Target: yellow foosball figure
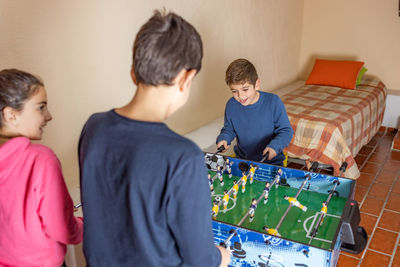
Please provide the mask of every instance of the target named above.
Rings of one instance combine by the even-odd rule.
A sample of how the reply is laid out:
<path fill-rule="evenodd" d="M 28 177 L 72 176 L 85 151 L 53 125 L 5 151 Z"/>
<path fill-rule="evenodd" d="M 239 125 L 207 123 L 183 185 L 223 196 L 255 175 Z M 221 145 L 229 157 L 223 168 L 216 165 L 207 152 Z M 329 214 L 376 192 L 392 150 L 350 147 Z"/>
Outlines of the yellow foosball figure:
<path fill-rule="evenodd" d="M 249 172 L 250 178 L 250 184 L 254 183 L 253 182 L 253 180 L 255 172 L 255 166 L 252 164 L 250 164 L 250 168 Z"/>
<path fill-rule="evenodd" d="M 269 234 L 272 235 L 281 237 L 280 236 L 280 235 L 277 230 L 273 228 L 269 228 L 266 226 L 264 226 L 263 229 L 265 231 Z"/>
<path fill-rule="evenodd" d="M 243 171 L 242 175 L 242 179 L 241 177 L 242 181 L 242 193 L 246 192 L 245 191 L 245 186 L 247 181 L 247 177 L 245 173 Z"/>
<path fill-rule="evenodd" d="M 226 211 L 228 203 L 229 203 L 229 195 L 227 190 L 224 190 L 224 195 L 222 200 L 223 202 L 224 208 L 224 212 Z"/>
<path fill-rule="evenodd" d="M 307 207 L 302 205 L 297 199 L 292 197 L 288 197 L 286 194 L 284 197 L 287 201 L 288 199 L 288 202 L 293 204 L 295 206 L 303 210 L 304 212 L 307 211 Z"/>
<path fill-rule="evenodd" d="M 321 216 L 323 216 L 321 221 L 321 225 L 323 221 L 325 216 L 326 216 L 327 212 L 327 202 L 325 201 L 323 201 L 321 211 Z"/>
<path fill-rule="evenodd" d="M 213 204 L 214 204 L 212 208 L 212 218 L 215 219 L 216 219 L 217 216 L 219 211 L 218 201 L 214 200 Z"/>
<path fill-rule="evenodd" d="M 234 184 L 232 188 L 233 192 L 233 198 L 236 199 L 237 197 L 237 195 L 239 187 L 236 180 L 234 180 L 233 183 Z"/>

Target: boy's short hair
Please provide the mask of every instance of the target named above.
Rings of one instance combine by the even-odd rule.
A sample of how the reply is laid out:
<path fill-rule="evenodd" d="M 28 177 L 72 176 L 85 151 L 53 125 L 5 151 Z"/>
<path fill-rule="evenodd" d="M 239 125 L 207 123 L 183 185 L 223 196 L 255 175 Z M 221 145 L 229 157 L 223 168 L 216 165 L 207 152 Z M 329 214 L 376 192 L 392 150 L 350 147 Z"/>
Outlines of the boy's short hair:
<path fill-rule="evenodd" d="M 257 80 L 258 80 L 258 75 L 256 70 L 254 66 L 251 62 L 246 59 L 241 58 L 233 61 L 228 67 L 226 71 L 226 75 L 225 80 L 228 86 L 234 84 L 243 84 L 247 82 L 252 83 L 250 84 L 255 85 Z"/>
<path fill-rule="evenodd" d="M 161 85 L 172 85 L 173 81 L 182 69 L 190 70 L 195 69 L 198 73 L 201 68 L 201 61 L 203 56 L 202 43 L 201 37 L 194 27 L 181 17 L 171 12 L 166 14 L 165 12 L 155 11 L 155 13 L 140 29 L 136 36 L 133 49 L 133 59 L 132 66 L 138 85 L 139 83 L 156 86 Z"/>

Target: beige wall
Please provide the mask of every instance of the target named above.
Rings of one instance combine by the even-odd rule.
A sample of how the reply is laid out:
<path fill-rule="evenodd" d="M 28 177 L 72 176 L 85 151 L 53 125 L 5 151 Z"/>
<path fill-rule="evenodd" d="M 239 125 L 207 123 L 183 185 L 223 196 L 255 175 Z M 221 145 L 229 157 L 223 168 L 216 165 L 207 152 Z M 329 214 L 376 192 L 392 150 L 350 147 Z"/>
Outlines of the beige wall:
<path fill-rule="evenodd" d="M 251 60 L 258 68 L 263 90 L 269 91 L 290 82 L 296 78 L 299 58 L 303 1 L 254 0 L 250 1 L 237 0 L 201 1 L 178 0 L 160 1 L 118 0 L 114 1 L 82 0 L 59 1 L 49 0 L 34 1 L 28 0 L 0 0 L 0 69 L 14 67 L 29 71 L 39 75 L 44 79 L 48 92 L 49 106 L 54 118 L 47 127 L 42 143 L 52 147 L 61 160 L 67 182 L 70 186 L 78 184 L 77 143 L 82 126 L 90 114 L 125 104 L 132 96 L 135 89 L 130 80 L 131 49 L 134 37 L 140 26 L 151 16 L 154 9 L 163 7 L 176 12 L 195 25 L 203 38 L 204 46 L 204 55 L 203 68 L 193 85 L 191 98 L 183 110 L 168 120 L 168 125 L 180 133 L 185 133 L 222 115 L 229 92 L 224 83 L 224 72 L 229 62 L 238 57 L 245 57 Z"/>
<path fill-rule="evenodd" d="M 338 0 L 332 1 L 310 0 L 304 0 L 304 8 L 300 63 L 301 78 L 305 79 L 310 72 L 315 57 L 333 58 L 354 59 L 364 61 L 369 70 L 368 73 L 378 76 L 386 85 L 389 89 L 396 90 L 400 90 L 400 20 L 398 14 L 399 3 L 398 0 L 385 0 L 381 1 L 375 0 Z"/>

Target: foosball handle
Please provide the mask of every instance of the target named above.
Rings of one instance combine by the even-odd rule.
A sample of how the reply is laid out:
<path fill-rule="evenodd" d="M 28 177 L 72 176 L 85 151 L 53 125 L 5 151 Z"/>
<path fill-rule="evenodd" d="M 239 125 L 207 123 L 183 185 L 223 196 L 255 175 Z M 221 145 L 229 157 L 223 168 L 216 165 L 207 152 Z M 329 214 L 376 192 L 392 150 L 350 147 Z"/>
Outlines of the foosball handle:
<path fill-rule="evenodd" d="M 341 175 L 345 172 L 348 165 L 348 163 L 347 162 L 343 162 L 340 168 L 339 167 L 339 172 L 340 172 L 339 176 L 343 176 Z"/>
<path fill-rule="evenodd" d="M 316 161 L 314 162 L 313 162 L 310 168 L 310 172 L 315 172 L 318 167 L 319 167 L 319 163 Z"/>
<path fill-rule="evenodd" d="M 222 146 L 218 147 L 216 153 L 220 153 L 221 152 L 225 149 L 224 145 L 220 145 Z"/>
<path fill-rule="evenodd" d="M 220 243 L 220 247 L 221 246 L 225 248 L 227 248 L 227 244 L 230 240 L 232 237 L 237 235 L 237 231 L 235 229 L 231 229 L 229 232 L 229 236 L 228 237 L 225 241 Z"/>
<path fill-rule="evenodd" d="M 264 154 L 260 162 L 264 162 L 269 156 L 269 151 L 267 151 L 265 155 Z"/>

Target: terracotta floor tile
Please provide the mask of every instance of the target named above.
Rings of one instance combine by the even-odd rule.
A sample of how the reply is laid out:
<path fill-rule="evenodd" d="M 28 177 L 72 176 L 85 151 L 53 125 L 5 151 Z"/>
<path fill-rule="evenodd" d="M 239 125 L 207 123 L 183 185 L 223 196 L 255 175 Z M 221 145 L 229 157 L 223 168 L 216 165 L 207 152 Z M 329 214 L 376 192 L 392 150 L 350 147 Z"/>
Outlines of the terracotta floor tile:
<path fill-rule="evenodd" d="M 363 164 L 367 157 L 367 155 L 361 155 L 359 154 L 354 158 L 358 167 L 359 167 Z"/>
<path fill-rule="evenodd" d="M 378 131 L 377 134 L 378 136 L 378 134 L 382 134 L 382 135 L 386 132 L 387 128 L 388 127 L 382 126 L 381 126 Z"/>
<path fill-rule="evenodd" d="M 398 129 L 396 128 L 388 127 L 387 129 L 387 133 L 390 134 L 395 135 L 398 131 Z"/>
<path fill-rule="evenodd" d="M 369 142 L 367 145 L 368 146 L 375 146 L 380 139 L 382 137 L 379 135 L 375 135 Z"/>
<path fill-rule="evenodd" d="M 389 266 L 390 261 L 390 257 L 387 256 L 370 250 L 367 250 L 367 251 L 363 260 L 360 266 L 363 267 L 382 267 Z"/>
<path fill-rule="evenodd" d="M 369 146 L 363 146 L 358 153 L 358 154 L 365 155 L 369 155 L 373 149 L 373 147 Z"/>
<path fill-rule="evenodd" d="M 355 188 L 355 195 L 354 199 L 358 202 L 360 203 L 363 199 L 368 189 L 367 187 L 363 186 L 361 186 L 357 184 Z"/>
<path fill-rule="evenodd" d="M 378 163 L 382 163 L 385 162 L 388 157 L 388 154 L 386 153 L 375 152 L 377 153 L 372 153 L 368 160 L 368 162 Z"/>
<path fill-rule="evenodd" d="M 384 210 L 382 215 L 378 224 L 379 227 L 394 231 L 400 231 L 400 213 L 393 212 L 388 210 Z"/>
<path fill-rule="evenodd" d="M 361 220 L 359 224 L 361 226 L 365 229 L 369 237 L 371 235 L 373 230 L 375 227 L 376 222 L 378 218 L 377 216 L 374 216 L 361 212 Z"/>
<path fill-rule="evenodd" d="M 382 144 L 378 144 L 374 152 L 385 153 L 390 153 L 391 149 L 391 145 L 389 146 L 390 145 L 383 143 L 385 144 L 380 145 Z"/>
<path fill-rule="evenodd" d="M 396 173 L 400 170 L 400 161 L 397 161 L 389 160 L 384 164 L 383 169 L 383 170 L 391 172 Z"/>
<path fill-rule="evenodd" d="M 394 173 L 383 170 L 377 176 L 375 181 L 378 182 L 383 183 L 388 185 L 392 185 L 395 178 L 396 177 Z M 400 191 L 399 192 L 400 194 Z"/>
<path fill-rule="evenodd" d="M 375 231 L 371 241 L 369 245 L 369 248 L 388 254 L 392 254 L 394 248 L 397 240 L 397 233 L 390 232 L 379 228 L 378 227 Z"/>
<path fill-rule="evenodd" d="M 390 155 L 389 156 L 389 160 L 391 160 L 400 161 L 400 151 L 391 151 Z"/>
<path fill-rule="evenodd" d="M 384 136 L 382 136 L 378 145 L 380 146 L 383 145 L 391 146 L 391 144 L 394 138 L 395 134 L 396 133 L 390 133 L 392 134 L 387 134 Z"/>
<path fill-rule="evenodd" d="M 341 253 L 339 257 L 339 258 L 338 262 L 337 267 L 354 267 L 358 266 L 359 262 L 359 260 L 351 257 L 349 257 Z"/>
<path fill-rule="evenodd" d="M 398 247 L 395 254 L 394 259 L 393 257 L 392 267 L 400 267 L 400 246 L 398 246 Z"/>
<path fill-rule="evenodd" d="M 383 207 L 384 201 L 382 200 L 367 196 L 361 208 L 361 211 L 364 212 L 372 214 L 377 216 L 380 214 L 381 210 Z"/>
<path fill-rule="evenodd" d="M 400 194 L 400 180 L 398 179 L 395 183 L 392 189 L 392 193 L 395 193 Z"/>
<path fill-rule="evenodd" d="M 391 195 L 390 195 L 386 205 L 386 209 L 388 209 L 400 212 L 400 195 L 392 192 Z"/>
<path fill-rule="evenodd" d="M 386 199 L 387 196 L 390 188 L 390 186 L 382 183 L 374 183 L 371 188 L 368 194 L 368 196 L 373 196 L 377 198 L 384 199 Z"/>
<path fill-rule="evenodd" d="M 361 172 L 370 174 L 375 175 L 381 168 L 381 164 L 371 163 L 373 162 L 367 162 L 363 167 L 361 170 Z M 385 166 L 387 164 L 386 162 Z"/>
<path fill-rule="evenodd" d="M 373 181 L 375 176 L 373 175 L 361 172 L 360 175 L 361 176 L 357 179 L 356 183 L 357 187 L 359 185 L 367 187 L 369 187 Z"/>

